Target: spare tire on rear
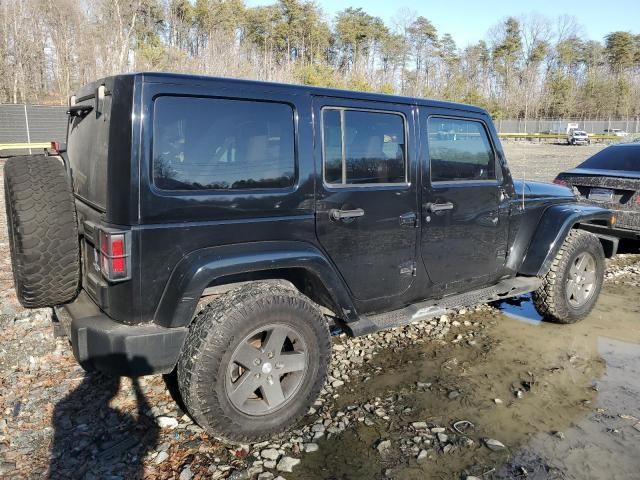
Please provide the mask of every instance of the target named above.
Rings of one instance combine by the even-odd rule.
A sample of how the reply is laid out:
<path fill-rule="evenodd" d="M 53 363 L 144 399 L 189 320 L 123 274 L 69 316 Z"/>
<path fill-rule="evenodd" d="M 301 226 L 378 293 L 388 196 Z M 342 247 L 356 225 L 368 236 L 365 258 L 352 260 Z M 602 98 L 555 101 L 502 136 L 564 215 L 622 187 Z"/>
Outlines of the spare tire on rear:
<path fill-rule="evenodd" d="M 74 199 L 68 175 L 62 162 L 57 157 L 37 156 L 21 156 L 10 158 L 4 166 L 4 184 L 8 234 L 15 287 L 18 299 L 23 306 L 29 308 L 51 307 L 72 301 L 78 294 L 80 274 L 79 244 Z"/>

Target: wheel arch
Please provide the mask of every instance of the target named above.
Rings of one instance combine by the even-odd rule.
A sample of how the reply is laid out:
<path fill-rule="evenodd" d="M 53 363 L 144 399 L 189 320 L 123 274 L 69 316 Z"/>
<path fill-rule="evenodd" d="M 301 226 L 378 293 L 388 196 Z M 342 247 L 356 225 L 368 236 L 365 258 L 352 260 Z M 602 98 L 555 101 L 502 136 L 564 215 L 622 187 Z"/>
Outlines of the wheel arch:
<path fill-rule="evenodd" d="M 532 237 L 522 262 L 518 270 L 519 275 L 543 276 L 547 273 L 554 259 L 571 229 L 589 230 L 582 225 L 592 222 L 598 222 L 610 225 L 612 214 L 609 210 L 595 206 L 582 204 L 563 204 L 548 207 L 543 214 Z M 598 235 L 607 256 L 615 255 L 616 245 L 611 243 L 612 239 L 606 235 Z"/>
<path fill-rule="evenodd" d="M 317 304 L 330 310 L 340 319 L 347 322 L 356 320 L 358 316 L 352 299 L 348 289 L 342 278 L 330 262 L 318 248 L 308 243 L 292 241 L 272 242 L 265 242 L 240 244 L 212 247 L 195 251 L 185 256 L 174 269 L 165 288 L 154 316 L 154 322 L 165 327 L 180 327 L 189 325 L 203 295 L 220 294 L 247 282 L 254 281 L 281 280 L 286 281 Z"/>

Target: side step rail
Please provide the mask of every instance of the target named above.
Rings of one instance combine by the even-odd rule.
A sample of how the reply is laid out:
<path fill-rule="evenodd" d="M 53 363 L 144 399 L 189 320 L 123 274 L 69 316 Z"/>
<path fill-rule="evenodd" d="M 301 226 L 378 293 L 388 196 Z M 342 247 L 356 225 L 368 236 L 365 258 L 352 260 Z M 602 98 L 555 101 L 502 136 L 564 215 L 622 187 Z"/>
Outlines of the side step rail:
<path fill-rule="evenodd" d="M 354 337 L 407 325 L 440 316 L 451 310 L 504 299 L 516 296 L 533 291 L 540 287 L 543 280 L 537 277 L 515 277 L 510 279 L 503 280 L 495 285 L 460 294 L 451 295 L 437 300 L 430 300 L 422 302 L 389 312 L 367 316 L 363 315 L 356 321 L 344 325 Z"/>

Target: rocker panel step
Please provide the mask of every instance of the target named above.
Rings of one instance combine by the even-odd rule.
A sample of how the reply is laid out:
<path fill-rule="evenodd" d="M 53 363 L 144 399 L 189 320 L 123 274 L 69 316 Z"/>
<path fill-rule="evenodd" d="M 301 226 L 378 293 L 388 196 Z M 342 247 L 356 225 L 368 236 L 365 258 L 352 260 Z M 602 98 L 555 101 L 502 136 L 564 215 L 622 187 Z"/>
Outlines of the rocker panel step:
<path fill-rule="evenodd" d="M 492 286 L 483 288 L 460 294 L 451 295 L 437 300 L 430 300 L 422 302 L 389 312 L 367 316 L 361 315 L 359 320 L 346 324 L 352 335 L 358 336 L 407 325 L 417 321 L 425 320 L 443 315 L 448 311 L 517 296 L 535 290 L 541 286 L 542 280 L 537 277 L 516 277 L 509 279 L 505 279 Z"/>

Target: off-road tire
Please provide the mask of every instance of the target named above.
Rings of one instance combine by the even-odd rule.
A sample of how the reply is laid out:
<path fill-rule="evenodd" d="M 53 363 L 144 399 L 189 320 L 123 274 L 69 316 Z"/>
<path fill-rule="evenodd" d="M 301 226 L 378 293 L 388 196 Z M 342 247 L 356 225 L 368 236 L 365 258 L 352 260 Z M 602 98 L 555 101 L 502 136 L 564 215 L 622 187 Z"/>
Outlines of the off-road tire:
<path fill-rule="evenodd" d="M 78 295 L 80 270 L 79 247 L 75 205 L 69 179 L 64 166 L 61 161 L 53 157 L 39 156 L 20 156 L 11 158 L 4 165 L 4 185 L 8 232 L 15 289 L 19 301 L 26 308 L 50 307 L 72 301 Z"/>
<path fill-rule="evenodd" d="M 602 245 L 596 236 L 586 231 L 573 229 L 568 235 L 552 263 L 550 270 L 543 278 L 544 282 L 542 286 L 532 294 L 536 310 L 546 321 L 563 324 L 575 323 L 588 315 L 595 305 L 602 287 L 604 276 L 605 258 Z M 594 257 L 596 264 L 596 280 L 593 292 L 590 295 L 585 304 L 577 308 L 569 303 L 566 293 L 566 286 L 569 269 L 575 259 L 581 252 L 589 252 Z"/>
<path fill-rule="evenodd" d="M 295 289 L 269 282 L 257 282 L 240 287 L 215 300 L 197 314 L 191 326 L 177 365 L 178 387 L 183 401 L 194 420 L 211 435 L 224 440 L 244 443 L 265 440 L 282 431 L 299 420 L 308 410 L 317 397 L 325 382 L 331 353 L 330 333 L 324 317 L 313 303 Z M 250 332 L 275 320 L 292 326 L 304 337 L 308 350 L 308 365 L 300 387 L 283 408 L 261 416 L 248 415 L 236 409 L 228 398 L 226 391 L 225 377 L 234 349 Z"/>

